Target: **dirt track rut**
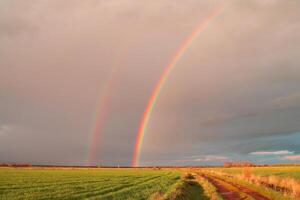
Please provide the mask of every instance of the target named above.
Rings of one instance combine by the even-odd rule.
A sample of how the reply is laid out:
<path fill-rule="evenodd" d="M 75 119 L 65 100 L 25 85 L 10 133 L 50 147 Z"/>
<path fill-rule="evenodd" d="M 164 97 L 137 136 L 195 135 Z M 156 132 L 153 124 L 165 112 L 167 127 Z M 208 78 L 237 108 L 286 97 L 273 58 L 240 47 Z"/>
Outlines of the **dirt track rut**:
<path fill-rule="evenodd" d="M 225 180 L 221 178 L 209 175 L 204 175 L 205 178 L 214 185 L 217 189 L 217 190 L 225 200 L 242 200 L 248 198 L 246 197 L 242 197 L 239 193 L 239 191 L 251 197 L 256 200 L 272 200 L 255 191 L 251 189 L 241 185 L 234 183 L 231 182 L 227 180 Z M 235 188 L 235 190 L 231 189 L 234 188 Z"/>

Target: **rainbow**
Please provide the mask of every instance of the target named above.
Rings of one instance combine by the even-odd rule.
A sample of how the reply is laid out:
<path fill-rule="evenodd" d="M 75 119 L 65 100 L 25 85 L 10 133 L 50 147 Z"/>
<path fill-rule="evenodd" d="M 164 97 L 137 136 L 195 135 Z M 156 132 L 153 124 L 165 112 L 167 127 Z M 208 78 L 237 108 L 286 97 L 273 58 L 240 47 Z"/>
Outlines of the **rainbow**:
<path fill-rule="evenodd" d="M 158 81 L 151 94 L 142 117 L 142 118 L 136 139 L 136 143 L 135 145 L 132 163 L 133 167 L 139 166 L 139 159 L 144 138 L 149 121 L 150 118 L 165 83 L 174 69 L 177 63 L 198 36 L 208 25 L 211 22 L 221 14 L 225 7 L 225 3 L 222 6 L 215 10 L 196 28 L 184 41 L 177 50 L 167 66 L 166 66 L 161 75 Z"/>
<path fill-rule="evenodd" d="M 90 147 L 88 153 L 87 165 L 90 166 L 95 164 L 95 159 L 97 156 L 97 149 L 99 138 L 101 134 L 104 120 L 106 117 L 109 105 L 109 101 L 113 91 L 113 87 L 115 83 L 116 79 L 116 74 L 119 68 L 115 67 L 111 70 L 109 77 L 106 82 L 103 88 L 102 92 L 100 96 L 99 105 L 96 112 L 95 118 L 94 120 L 96 125 L 94 127 L 92 133 L 92 135 Z"/>
<path fill-rule="evenodd" d="M 122 69 L 122 63 L 129 53 L 128 49 L 133 47 L 138 41 L 139 35 L 134 34 L 136 35 L 132 35 L 132 39 L 134 39 L 134 42 L 128 40 L 129 43 L 126 42 L 122 44 L 122 46 L 115 58 L 108 76 L 107 80 L 106 80 L 99 98 L 99 103 L 95 114 L 93 118 L 93 122 L 90 145 L 88 146 L 88 150 L 86 162 L 86 165 L 90 166 L 96 164 L 97 150 L 98 144 L 99 139 L 102 134 L 104 122 L 107 116 L 108 112 L 109 104 L 118 75 Z"/>

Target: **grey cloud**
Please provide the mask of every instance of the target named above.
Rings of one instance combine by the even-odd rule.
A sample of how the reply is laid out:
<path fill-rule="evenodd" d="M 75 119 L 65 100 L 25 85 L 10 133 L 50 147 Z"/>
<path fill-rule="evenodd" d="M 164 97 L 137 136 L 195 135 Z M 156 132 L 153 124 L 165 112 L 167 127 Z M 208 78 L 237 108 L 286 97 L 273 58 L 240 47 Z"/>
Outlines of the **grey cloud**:
<path fill-rule="evenodd" d="M 141 1 L 100 1 L 96 0 L 80 1 L 45 1 L 33 0 L 24 2 L 16 0 L 0 2 L 0 92 L 0 124 L 13 124 L 15 128 L 8 134 L 2 134 L 0 142 L 0 160 L 46 163 L 67 163 L 84 164 L 88 153 L 96 110 L 99 103 L 99 96 L 105 87 L 107 78 L 113 74 L 116 78 L 107 107 L 107 112 L 99 141 L 97 163 L 106 164 L 130 164 L 138 128 L 143 111 L 152 90 L 161 73 L 180 44 L 211 11 L 220 6 L 225 1 L 174 1 L 170 0 L 145 2 Z M 297 120 L 300 116 L 298 101 L 299 83 L 299 1 L 258 1 L 232 1 L 223 13 L 208 26 L 193 43 L 179 62 L 167 81 L 151 117 L 145 138 L 143 159 L 160 162 L 184 158 L 189 155 L 219 155 L 222 150 L 229 153 L 235 151 L 243 155 L 255 151 L 263 150 L 264 138 L 281 136 L 285 134 L 291 136 L 300 128 Z M 283 138 L 278 140 L 275 150 L 286 149 L 281 146 L 280 141 L 297 153 L 297 143 L 286 142 Z M 114 67 L 119 69 L 112 73 Z M 237 140 L 230 144 L 231 139 Z"/>
<path fill-rule="evenodd" d="M 194 159 L 194 161 L 204 162 L 211 161 L 224 161 L 228 160 L 228 157 L 224 156 L 208 155 L 206 156 L 205 156 L 198 158 Z"/>
<path fill-rule="evenodd" d="M 284 160 L 296 161 L 300 160 L 300 155 L 292 155 L 290 156 L 285 156 L 281 159 Z"/>
<path fill-rule="evenodd" d="M 8 134 L 13 130 L 13 126 L 4 124 L 1 124 L 0 127 L 0 136 L 3 135 Z"/>
<path fill-rule="evenodd" d="M 289 95 L 284 97 L 280 97 L 276 99 L 273 100 L 273 104 L 274 106 L 278 106 L 280 108 L 298 107 L 300 106 L 300 92 L 296 93 L 289 94 Z"/>
<path fill-rule="evenodd" d="M 249 153 L 249 154 L 256 155 L 282 155 L 289 154 L 293 154 L 294 152 L 287 150 L 281 150 L 277 151 L 258 151 Z"/>
<path fill-rule="evenodd" d="M 263 149 L 264 144 L 256 141 L 257 145 L 248 143 L 246 151 L 242 144 L 250 139 L 255 138 L 259 141 L 266 137 L 273 137 L 283 135 L 291 135 L 300 130 L 298 122 L 300 112 L 297 106 L 297 97 L 289 97 L 299 92 L 298 71 L 299 60 L 295 53 L 299 50 L 299 35 L 297 31 L 300 27 L 296 22 L 300 17 L 298 11 L 298 2 L 291 2 L 287 3 L 283 1 L 271 2 L 259 5 L 254 1 L 248 2 L 235 2 L 222 14 L 222 18 L 217 20 L 198 38 L 189 51 L 179 63 L 166 84 L 151 119 L 147 132 L 144 153 L 145 157 L 152 152 L 157 155 L 162 151 L 166 151 L 171 155 L 180 153 L 178 149 L 203 152 L 214 146 L 231 146 L 229 141 L 233 139 L 240 142 L 239 148 L 227 148 L 226 151 L 235 151 L 242 154 L 256 148 Z M 297 149 L 295 145 L 285 145 Z M 278 104 L 289 104 L 283 107 Z M 280 146 L 279 142 L 275 145 Z"/>

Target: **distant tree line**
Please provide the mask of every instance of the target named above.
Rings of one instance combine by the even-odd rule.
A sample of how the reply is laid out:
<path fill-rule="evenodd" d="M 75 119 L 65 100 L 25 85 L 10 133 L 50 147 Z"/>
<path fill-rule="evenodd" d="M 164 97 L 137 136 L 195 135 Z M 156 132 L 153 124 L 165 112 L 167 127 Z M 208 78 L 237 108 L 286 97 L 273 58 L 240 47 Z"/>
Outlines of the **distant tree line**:
<path fill-rule="evenodd" d="M 256 166 L 256 165 L 248 161 L 237 161 L 235 162 L 224 162 L 224 167 L 251 167 Z"/>
<path fill-rule="evenodd" d="M 28 163 L 0 163 L 0 167 L 32 167 L 32 165 Z"/>

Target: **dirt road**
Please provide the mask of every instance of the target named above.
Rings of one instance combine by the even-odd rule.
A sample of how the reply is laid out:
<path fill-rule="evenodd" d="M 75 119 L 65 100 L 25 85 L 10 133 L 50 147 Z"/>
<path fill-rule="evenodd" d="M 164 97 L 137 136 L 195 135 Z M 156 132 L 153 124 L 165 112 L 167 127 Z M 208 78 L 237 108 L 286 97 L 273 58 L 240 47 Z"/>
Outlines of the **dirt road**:
<path fill-rule="evenodd" d="M 225 200 L 243 200 L 247 199 L 264 200 L 272 200 L 255 191 L 251 189 L 241 185 L 234 183 L 231 182 L 220 177 L 215 176 L 211 175 L 201 175 L 214 185 L 217 189 L 217 190 Z"/>

